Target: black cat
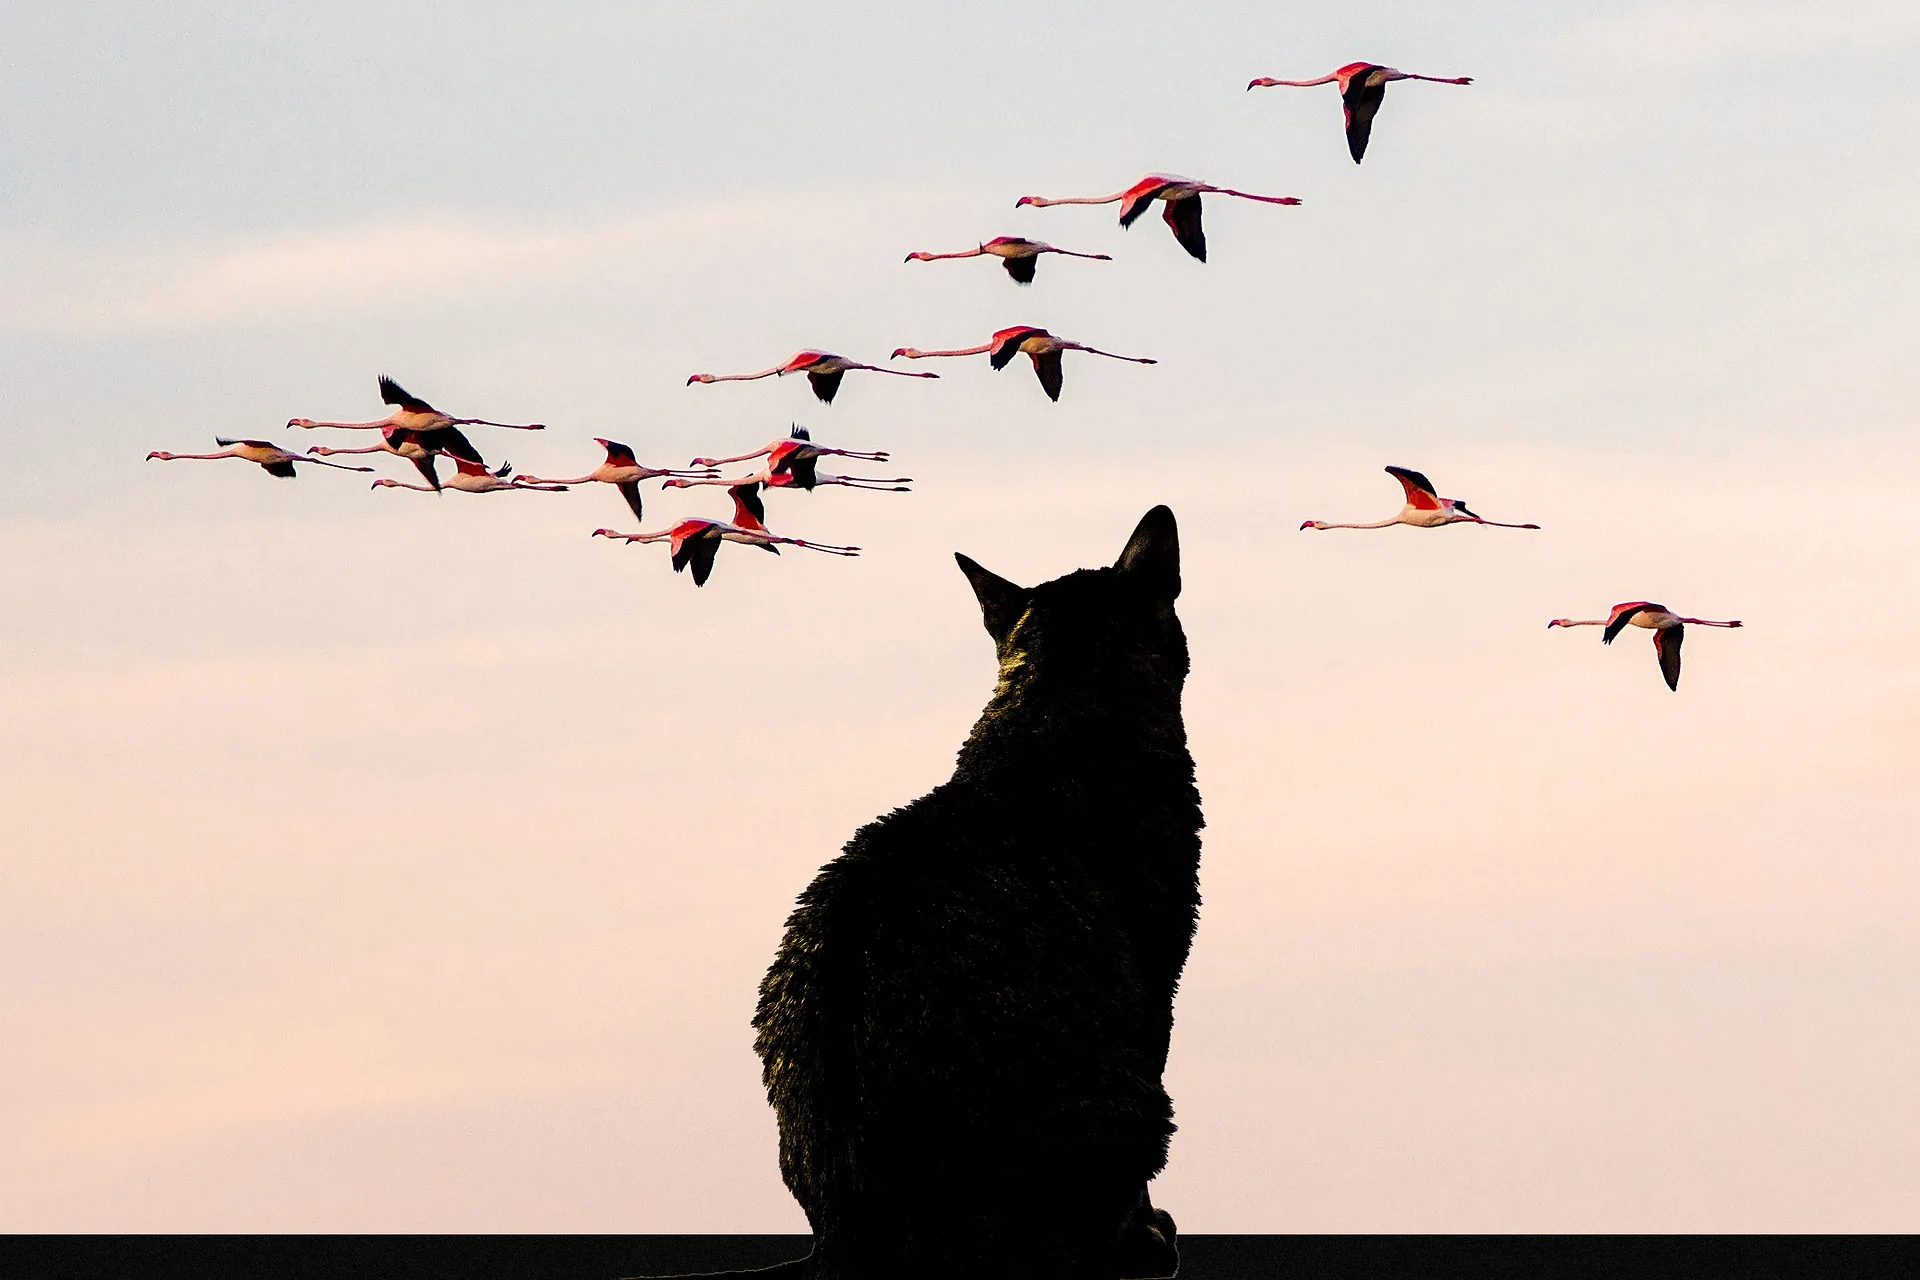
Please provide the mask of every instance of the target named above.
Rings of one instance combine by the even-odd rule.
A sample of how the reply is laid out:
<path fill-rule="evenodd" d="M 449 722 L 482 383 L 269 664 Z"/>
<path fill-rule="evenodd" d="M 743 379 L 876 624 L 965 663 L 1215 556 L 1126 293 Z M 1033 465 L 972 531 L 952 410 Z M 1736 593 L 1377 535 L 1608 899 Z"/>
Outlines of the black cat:
<path fill-rule="evenodd" d="M 1162 505 L 1144 516 L 1115 564 L 1023 589 L 959 555 L 1000 658 L 999 681 L 947 784 L 862 829 L 802 894 L 762 989 L 755 1024 L 766 1086 L 780 1123 L 782 1172 L 816 1234 L 811 1257 L 779 1271 L 820 1280 L 936 1280 L 943 1277 L 1097 1279 L 1172 1274 L 1178 1263 L 1173 1219 L 1151 1207 L 1146 1184 L 1163 1168 L 1173 1124 L 1163 1082 L 1175 991 L 1197 921 L 1200 807 L 1179 704 L 1190 660 L 1174 603 L 1181 586 L 1174 515 Z"/>

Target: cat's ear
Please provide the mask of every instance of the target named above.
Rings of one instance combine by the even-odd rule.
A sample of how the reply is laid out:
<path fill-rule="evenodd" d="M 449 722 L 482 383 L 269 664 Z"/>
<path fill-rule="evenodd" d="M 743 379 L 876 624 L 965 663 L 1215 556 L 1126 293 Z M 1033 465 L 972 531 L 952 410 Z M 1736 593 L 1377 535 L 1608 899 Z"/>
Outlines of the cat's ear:
<path fill-rule="evenodd" d="M 1030 591 L 989 571 L 967 556 L 956 552 L 955 559 L 972 586 L 981 607 L 984 625 L 997 646 L 1002 643 L 1024 613 L 1031 598 Z"/>
<path fill-rule="evenodd" d="M 1172 512 L 1166 505 L 1159 505 L 1150 510 L 1141 520 L 1114 565 L 1116 570 L 1160 599 L 1170 601 L 1178 597 L 1181 588 L 1177 526 Z"/>

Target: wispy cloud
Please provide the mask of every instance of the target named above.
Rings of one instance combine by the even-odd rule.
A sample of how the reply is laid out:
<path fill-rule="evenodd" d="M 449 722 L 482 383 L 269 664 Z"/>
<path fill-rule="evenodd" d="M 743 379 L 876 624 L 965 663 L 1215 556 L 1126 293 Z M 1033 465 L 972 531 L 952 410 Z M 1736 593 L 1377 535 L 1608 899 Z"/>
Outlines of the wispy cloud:
<path fill-rule="evenodd" d="M 419 217 L 353 227 L 275 234 L 216 244 L 86 244 L 32 231 L 0 235 L 0 290 L 12 303 L 0 316 L 0 331 L 78 336 L 215 326 L 365 311 L 423 308 L 507 292 L 574 283 L 587 274 L 649 260 L 679 269 L 770 235 L 800 237 L 847 223 L 851 206 L 871 213 L 919 198 L 908 194 L 868 193 L 855 198 L 818 196 L 732 202 L 592 225 L 534 226 L 456 217 Z"/>

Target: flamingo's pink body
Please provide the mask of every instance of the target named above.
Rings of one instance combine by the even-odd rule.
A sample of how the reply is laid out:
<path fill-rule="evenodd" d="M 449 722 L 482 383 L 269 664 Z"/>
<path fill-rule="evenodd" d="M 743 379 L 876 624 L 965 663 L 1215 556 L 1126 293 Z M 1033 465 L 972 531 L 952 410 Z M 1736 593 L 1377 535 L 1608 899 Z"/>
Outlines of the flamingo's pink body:
<path fill-rule="evenodd" d="M 1120 355 L 1052 335 L 1045 329 L 1033 326 L 1013 326 L 996 332 L 987 343 L 963 349 L 925 350 L 909 347 L 896 348 L 891 358 L 919 359 L 989 355 L 991 367 L 997 371 L 1006 367 L 1016 355 L 1024 353 L 1029 357 L 1040 383 L 1051 400 L 1058 401 L 1063 384 L 1062 354 L 1067 351 L 1080 351 L 1133 363 L 1156 364 L 1155 359 Z"/>
<path fill-rule="evenodd" d="M 1538 524 L 1509 524 L 1486 520 L 1471 512 L 1462 500 L 1440 497 L 1432 484 L 1422 473 L 1395 466 L 1388 466 L 1384 469 L 1400 482 L 1405 494 L 1405 504 L 1400 512 L 1387 520 L 1369 523 L 1335 523 L 1313 520 L 1304 521 L 1299 528 L 1321 530 L 1334 528 L 1371 529 L 1403 525 L 1430 529 L 1460 523 L 1471 523 L 1485 526 L 1537 530 Z"/>
<path fill-rule="evenodd" d="M 1590 626 L 1603 626 L 1603 643 L 1610 644 L 1628 625 L 1652 630 L 1656 653 L 1662 674 L 1670 690 L 1677 691 L 1681 665 L 1681 652 L 1686 625 L 1739 629 L 1743 624 L 1740 620 L 1714 621 L 1677 615 L 1662 605 L 1646 601 L 1630 601 L 1615 605 L 1606 619 L 1590 620 L 1554 619 L 1547 624 L 1548 628 Z"/>
<path fill-rule="evenodd" d="M 1201 195 L 1211 193 L 1279 205 L 1300 205 L 1299 198 L 1257 195 L 1168 174 L 1149 174 L 1131 186 L 1107 196 L 1058 198 L 1023 196 L 1016 203 L 1016 207 L 1028 206 L 1043 207 L 1062 204 L 1120 204 L 1119 221 L 1122 228 L 1129 228 L 1156 199 L 1165 203 L 1163 218 L 1179 243 L 1196 259 L 1205 262 L 1208 255 L 1202 223 Z"/>
<path fill-rule="evenodd" d="M 862 370 L 925 378 L 938 377 L 930 373 L 910 373 L 857 362 L 828 352 L 809 349 L 800 351 L 783 363 L 754 373 L 723 375 L 697 373 L 689 376 L 686 384 L 757 380 L 771 376 L 779 377 L 795 373 L 805 373 L 818 400 L 827 403 L 833 402 L 845 371 Z"/>

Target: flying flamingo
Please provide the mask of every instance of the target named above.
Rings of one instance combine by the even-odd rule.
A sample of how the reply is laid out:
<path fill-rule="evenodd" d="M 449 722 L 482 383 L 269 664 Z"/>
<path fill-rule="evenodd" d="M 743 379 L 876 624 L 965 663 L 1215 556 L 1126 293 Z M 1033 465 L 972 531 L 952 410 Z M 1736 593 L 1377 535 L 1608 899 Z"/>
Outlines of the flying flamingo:
<path fill-rule="evenodd" d="M 898 348 L 892 354 L 892 358 L 905 357 L 911 359 L 967 356 L 989 353 L 991 367 L 997 371 L 1006 367 L 1018 353 L 1028 354 L 1040 382 L 1050 399 L 1057 402 L 1063 385 L 1062 354 L 1067 351 L 1080 351 L 1135 363 L 1156 364 L 1156 359 L 1119 355 L 1051 335 L 1046 329 L 1030 326 L 1016 326 L 996 332 L 988 343 L 964 349 L 925 351 L 909 347 Z"/>
<path fill-rule="evenodd" d="M 537 481 L 524 477 L 510 478 L 512 469 L 509 463 L 491 471 L 483 464 L 455 457 L 457 472 L 445 480 L 445 487 L 471 493 L 485 493 L 512 490 L 567 492 L 566 484 Z M 440 487 L 409 484 L 397 480 L 382 478 L 372 483 L 372 488 L 398 488 L 426 492 L 440 492 Z"/>
<path fill-rule="evenodd" d="M 1325 76 L 1309 80 L 1287 80 L 1262 77 L 1252 80 L 1247 88 L 1282 86 L 1308 87 L 1337 82 L 1342 96 L 1346 135 L 1351 156 L 1357 165 L 1366 153 L 1373 121 L 1383 103 L 1386 83 L 1397 80 L 1422 80 L 1436 83 L 1468 85 L 1473 82 L 1471 77 L 1441 78 L 1402 72 L 1394 68 L 1359 61 L 1345 66 Z"/>
<path fill-rule="evenodd" d="M 822 402 L 830 404 L 836 395 L 845 372 L 852 370 L 874 371 L 904 376 L 927 378 L 939 376 L 931 373 L 910 373 L 856 362 L 842 356 L 811 349 L 801 351 L 782 364 L 755 373 L 728 375 L 692 374 L 686 384 L 752 380 L 801 372 L 806 373 L 814 393 Z"/>
<path fill-rule="evenodd" d="M 1300 205 L 1299 198 L 1255 195 L 1168 174 L 1149 174 L 1127 189 L 1102 197 L 1053 198 L 1023 196 L 1016 203 L 1016 207 L 1031 205 L 1038 207 L 1062 204 L 1098 204 L 1120 203 L 1119 225 L 1128 229 L 1156 199 L 1166 202 L 1162 217 L 1180 244 L 1196 259 L 1205 262 L 1207 255 L 1202 219 L 1201 194 L 1213 193 L 1281 205 Z"/>
<path fill-rule="evenodd" d="M 663 477 L 712 477 L 718 474 L 709 467 L 696 471 L 651 468 L 638 463 L 632 450 L 627 444 L 596 437 L 594 441 L 606 450 L 606 460 L 593 471 L 580 477 L 565 479 L 553 479 L 530 476 L 520 477 L 525 484 L 562 486 L 601 482 L 615 485 L 638 521 L 642 519 L 642 498 L 639 486 L 642 481 Z"/>
<path fill-rule="evenodd" d="M 439 411 L 423 400 L 408 393 L 389 377 L 382 375 L 378 380 L 383 402 L 398 407 L 386 419 L 368 422 L 334 422 L 296 418 L 289 420 L 288 427 L 352 429 L 378 429 L 388 427 L 403 427 L 419 432 L 432 432 L 443 428 L 470 425 L 482 425 L 521 430 L 545 430 L 544 424 L 507 424 L 489 420 L 456 418 Z"/>
<path fill-rule="evenodd" d="M 305 463 L 364 473 L 374 471 L 371 467 L 334 463 L 311 457 L 291 453 L 271 443 L 257 440 L 241 440 L 215 437 L 217 444 L 226 447 L 220 452 L 201 454 L 179 454 L 155 450 L 147 455 L 147 460 L 209 460 L 229 458 L 239 458 L 261 466 L 268 474 L 283 478 L 296 478 L 295 463 Z"/>
<path fill-rule="evenodd" d="M 1644 601 L 1631 601 L 1615 605 L 1605 620 L 1554 619 L 1547 624 L 1550 630 L 1556 627 L 1603 626 L 1603 643 L 1610 644 L 1627 625 L 1654 630 L 1653 638 L 1661 672 L 1670 690 L 1677 691 L 1681 666 L 1681 651 L 1686 624 L 1736 629 L 1743 625 L 1741 621 L 1713 621 L 1676 615 L 1661 605 Z"/>
<path fill-rule="evenodd" d="M 437 492 L 441 487 L 434 459 L 441 453 L 479 463 L 482 458 L 458 428 L 448 427 L 427 434 L 404 427 L 387 426 L 381 429 L 381 444 L 360 448 L 345 448 L 313 445 L 305 452 L 316 455 L 389 453 L 409 460 L 427 481 L 432 490 Z M 429 438 L 439 441 L 441 448 L 430 448 L 424 441 Z"/>
<path fill-rule="evenodd" d="M 1110 255 L 1082 253 L 1060 249 L 1046 243 L 1013 236 L 1000 236 L 981 244 L 975 249 L 949 253 L 914 252 L 907 255 L 906 262 L 991 256 L 1000 258 L 1007 273 L 1015 282 L 1024 285 L 1032 283 L 1040 255 L 1052 253 L 1094 260 L 1111 261 Z"/>
<path fill-rule="evenodd" d="M 1425 528 L 1439 527 L 1456 523 L 1473 523 L 1486 526 L 1538 530 L 1538 524 L 1510 524 L 1485 520 L 1470 511 L 1462 500 L 1439 497 L 1431 481 L 1421 473 L 1396 466 L 1386 466 L 1385 471 L 1400 481 L 1407 498 L 1402 510 L 1392 518 L 1374 523 L 1331 523 L 1314 520 L 1303 522 L 1301 529 L 1355 528 L 1360 529 L 1384 528 L 1399 524 Z"/>
<path fill-rule="evenodd" d="M 696 458 L 691 461 L 692 466 L 709 468 L 730 463 L 747 461 L 764 456 L 768 458 L 768 469 L 775 472 L 789 470 L 801 462 L 815 462 L 826 455 L 873 461 L 889 461 L 889 455 L 886 451 L 863 452 L 828 447 L 814 443 L 807 428 L 793 423 L 788 438 L 778 439 L 748 454 L 722 458 Z"/>
<path fill-rule="evenodd" d="M 828 545 L 771 534 L 764 525 L 764 508 L 757 495 L 758 483 L 744 483 L 730 489 L 735 511 L 733 522 L 699 518 L 685 519 L 659 532 L 626 534 L 607 528 L 596 529 L 592 535 L 633 543 L 669 542 L 673 568 L 677 573 L 692 565 L 694 585 L 702 587 L 710 574 L 719 545 L 725 540 L 760 547 L 777 555 L 779 545 L 791 545 L 843 556 L 858 556 L 860 548 Z"/>

